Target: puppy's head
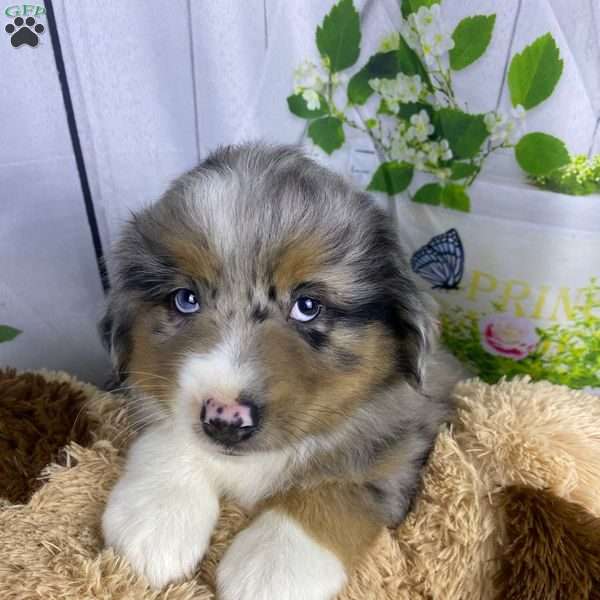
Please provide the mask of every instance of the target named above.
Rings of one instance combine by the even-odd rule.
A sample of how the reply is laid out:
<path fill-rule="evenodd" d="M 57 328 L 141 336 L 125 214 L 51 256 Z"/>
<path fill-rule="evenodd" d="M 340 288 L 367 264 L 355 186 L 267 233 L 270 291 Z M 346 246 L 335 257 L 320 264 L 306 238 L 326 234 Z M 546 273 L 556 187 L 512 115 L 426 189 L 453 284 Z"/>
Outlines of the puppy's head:
<path fill-rule="evenodd" d="M 135 216 L 125 229 L 114 255 L 114 285 L 102 330 L 120 378 L 132 387 L 147 416 L 175 420 L 176 425 L 202 443 L 222 452 L 237 453 L 284 448 L 308 437 L 335 431 L 355 410 L 371 401 L 383 389 L 405 381 L 418 387 L 431 326 L 427 312 L 407 269 L 389 218 L 373 206 L 372 202 L 338 177 L 290 148 L 243 147 L 222 149 L 176 183 L 159 202 Z"/>

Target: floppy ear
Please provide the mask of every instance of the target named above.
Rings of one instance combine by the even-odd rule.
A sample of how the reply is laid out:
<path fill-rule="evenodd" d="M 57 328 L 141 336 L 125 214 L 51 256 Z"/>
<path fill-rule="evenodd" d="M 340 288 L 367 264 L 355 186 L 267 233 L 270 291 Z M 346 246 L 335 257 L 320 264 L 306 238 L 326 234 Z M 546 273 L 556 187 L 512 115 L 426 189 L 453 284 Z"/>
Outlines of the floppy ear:
<path fill-rule="evenodd" d="M 422 386 L 427 355 L 434 349 L 437 336 L 437 329 L 435 317 L 437 307 L 433 299 L 420 287 L 406 259 L 406 254 L 395 230 L 387 218 L 379 221 L 379 229 L 377 233 L 377 253 L 380 257 L 379 278 L 386 290 L 385 295 L 391 308 L 390 324 L 395 334 L 398 345 L 398 367 L 413 387 L 418 389 Z"/>
<path fill-rule="evenodd" d="M 153 255 L 147 249 L 147 241 L 139 227 L 139 216 L 132 215 L 131 219 L 124 226 L 117 244 L 111 250 L 109 261 L 112 284 L 103 316 L 98 324 L 98 330 L 103 344 L 110 354 L 116 381 L 121 382 L 125 379 L 131 348 L 131 331 L 134 321 L 135 307 L 139 300 L 138 289 L 131 289 L 137 285 L 141 287 L 145 282 L 152 289 L 154 282 L 144 268 Z"/>
<path fill-rule="evenodd" d="M 419 289 L 408 272 L 402 269 L 398 274 L 394 287 L 395 309 L 400 324 L 397 329 L 400 333 L 399 366 L 405 374 L 410 384 L 417 389 L 421 388 L 425 373 L 426 357 L 434 348 L 437 336 L 437 329 L 434 314 L 433 301 Z"/>

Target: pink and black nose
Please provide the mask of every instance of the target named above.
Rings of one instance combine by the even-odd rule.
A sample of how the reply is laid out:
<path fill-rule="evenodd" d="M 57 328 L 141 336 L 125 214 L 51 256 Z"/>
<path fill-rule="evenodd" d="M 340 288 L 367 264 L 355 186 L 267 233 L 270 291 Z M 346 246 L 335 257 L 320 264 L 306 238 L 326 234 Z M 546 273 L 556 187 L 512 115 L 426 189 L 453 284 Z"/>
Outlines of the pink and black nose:
<path fill-rule="evenodd" d="M 250 400 L 241 400 L 237 403 L 230 404 L 222 403 L 212 397 L 204 401 L 201 411 L 202 428 L 206 435 L 216 442 L 226 446 L 232 446 L 251 437 L 259 428 L 261 415 L 258 407 Z"/>

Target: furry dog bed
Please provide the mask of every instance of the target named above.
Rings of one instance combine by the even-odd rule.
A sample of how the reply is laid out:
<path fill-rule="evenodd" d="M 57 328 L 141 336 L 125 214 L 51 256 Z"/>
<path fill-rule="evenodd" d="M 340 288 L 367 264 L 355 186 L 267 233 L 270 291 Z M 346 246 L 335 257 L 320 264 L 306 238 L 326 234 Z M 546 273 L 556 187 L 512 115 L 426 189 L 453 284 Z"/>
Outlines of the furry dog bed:
<path fill-rule="evenodd" d="M 463 383 L 455 391 L 458 412 L 454 423 L 441 433 L 425 474 L 423 489 L 414 509 L 401 528 L 384 531 L 340 598 L 347 600 L 446 600 L 471 599 L 574 600 L 600 597 L 600 398 L 544 383 L 531 383 L 526 379 L 489 386 L 475 379 Z M 99 525 L 105 500 L 123 465 L 123 454 L 131 438 L 122 398 L 98 390 L 61 373 L 22 373 L 0 370 L 0 599 L 123 599 L 208 600 L 214 598 L 216 565 L 234 535 L 250 517 L 233 505 L 225 506 L 209 552 L 192 580 L 154 593 L 130 570 L 127 564 L 102 546 Z"/>

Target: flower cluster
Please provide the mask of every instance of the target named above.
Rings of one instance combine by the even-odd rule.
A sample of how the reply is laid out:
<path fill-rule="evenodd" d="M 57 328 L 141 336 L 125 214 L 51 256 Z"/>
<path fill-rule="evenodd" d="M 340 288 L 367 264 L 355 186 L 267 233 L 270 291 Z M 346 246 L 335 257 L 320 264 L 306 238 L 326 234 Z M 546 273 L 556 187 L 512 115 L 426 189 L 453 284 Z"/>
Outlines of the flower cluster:
<path fill-rule="evenodd" d="M 399 72 L 394 79 L 380 79 L 376 78 L 369 80 L 370 87 L 379 95 L 383 102 L 380 108 L 379 122 L 372 132 L 385 151 L 389 159 L 413 164 L 417 169 L 429 172 L 444 180 L 450 176 L 450 169 L 440 163 L 443 161 L 450 161 L 453 157 L 449 142 L 444 139 L 436 139 L 434 126 L 427 111 L 422 110 L 408 118 L 401 117 L 398 112 L 402 105 L 418 103 L 424 103 L 434 107 L 438 105 L 437 96 L 418 74 L 410 76 Z M 403 21 L 400 32 L 394 32 L 383 39 L 379 48 L 380 52 L 394 51 L 400 47 L 402 37 L 411 48 L 423 58 L 428 67 L 442 68 L 441 59 L 454 45 L 453 40 L 444 27 L 440 15 L 439 4 L 431 7 L 422 7 Z M 386 134 L 385 113 L 393 114 L 395 118 L 393 128 L 388 127 Z M 447 105 L 447 101 L 442 101 L 441 106 Z"/>
<path fill-rule="evenodd" d="M 585 155 L 577 155 L 572 158 L 571 162 L 564 167 L 564 175 L 575 177 L 578 182 L 582 183 L 588 180 L 600 181 L 600 155 L 597 155 L 589 161 Z"/>
<path fill-rule="evenodd" d="M 525 114 L 525 110 L 520 104 L 510 111 L 509 115 L 496 111 L 491 111 L 484 116 L 484 122 L 490 134 L 490 140 L 498 146 L 511 146 L 515 144 L 522 134 L 524 129 Z"/>
<path fill-rule="evenodd" d="M 324 78 L 322 72 L 317 65 L 307 60 L 297 67 L 294 72 L 294 94 L 301 94 L 306 103 L 309 110 L 316 110 L 320 108 L 320 99 L 319 95 L 324 92 L 326 85 L 326 75 Z"/>
<path fill-rule="evenodd" d="M 427 66 L 432 67 L 439 63 L 441 57 L 447 52 L 454 47 L 454 43 L 441 18 L 439 4 L 435 4 L 430 7 L 423 6 L 415 13 L 409 15 L 408 19 L 402 22 L 400 32 L 410 47 L 422 56 Z"/>
<path fill-rule="evenodd" d="M 585 155 L 577 155 L 571 158 L 568 164 L 553 171 L 547 175 L 534 177 L 532 179 L 537 186 L 559 192 L 574 195 L 583 195 L 600 192 L 600 154 L 588 160 Z"/>
<path fill-rule="evenodd" d="M 427 111 L 422 110 L 412 115 L 409 119 L 385 118 L 381 116 L 379 120 L 374 122 L 372 132 L 386 151 L 391 160 L 405 162 L 414 165 L 417 169 L 430 172 L 443 179 L 449 176 L 450 170 L 441 166 L 439 161 L 448 161 L 452 159 L 453 155 L 447 140 L 443 139 L 439 140 L 430 139 L 435 130 Z"/>
<path fill-rule="evenodd" d="M 424 98 L 427 91 L 419 75 L 409 76 L 399 72 L 394 79 L 373 79 L 369 80 L 369 86 L 385 100 L 388 109 L 393 112 L 397 112 L 400 104 L 415 103 Z"/>

